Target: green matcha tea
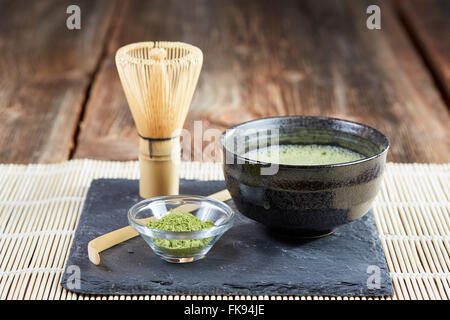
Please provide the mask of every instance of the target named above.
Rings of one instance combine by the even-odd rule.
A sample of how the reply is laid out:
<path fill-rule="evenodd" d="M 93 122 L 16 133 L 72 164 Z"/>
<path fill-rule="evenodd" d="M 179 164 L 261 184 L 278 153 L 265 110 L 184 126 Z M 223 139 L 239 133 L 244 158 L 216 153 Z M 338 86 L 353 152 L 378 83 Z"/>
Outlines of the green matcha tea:
<path fill-rule="evenodd" d="M 168 231 L 185 232 L 196 231 L 214 227 L 214 222 L 210 221 L 202 221 L 190 213 L 170 210 L 170 213 L 157 220 L 147 222 L 148 227 L 160 230 Z M 176 256 L 183 257 L 193 255 L 201 251 L 214 237 L 207 237 L 209 238 L 183 240 L 161 239 L 152 238 L 156 246 L 157 246 L 166 253 Z"/>
<path fill-rule="evenodd" d="M 364 158 L 364 156 L 351 150 L 335 146 L 312 144 L 306 145 L 287 145 L 271 146 L 255 149 L 250 151 L 243 156 L 249 159 L 264 162 L 291 165 L 322 165 L 343 163 L 355 161 Z"/>

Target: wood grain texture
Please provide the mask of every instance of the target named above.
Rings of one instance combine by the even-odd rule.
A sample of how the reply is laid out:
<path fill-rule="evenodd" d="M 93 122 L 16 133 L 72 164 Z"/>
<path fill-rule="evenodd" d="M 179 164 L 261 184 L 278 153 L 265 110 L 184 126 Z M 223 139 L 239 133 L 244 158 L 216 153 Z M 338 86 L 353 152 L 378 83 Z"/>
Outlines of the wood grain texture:
<path fill-rule="evenodd" d="M 66 10 L 73 1 L 0 1 L 0 22 L 0 163 L 56 162 L 67 160 L 73 145 L 73 140 L 92 73 L 96 67 L 101 55 L 105 36 L 110 20 L 114 1 L 76 1 L 81 10 L 81 30 L 69 30 L 66 26 L 67 15 Z"/>
<path fill-rule="evenodd" d="M 446 0 L 399 0 L 398 3 L 399 10 L 407 27 L 410 31 L 410 35 L 414 38 L 435 77 L 438 87 L 443 91 L 442 94 L 448 106 L 450 106 L 450 1 Z"/>
<path fill-rule="evenodd" d="M 75 151 L 74 158 L 92 158 L 106 160 L 130 160 L 137 159 L 138 149 L 138 138 L 136 129 L 122 88 L 119 80 L 113 57 L 109 56 L 101 64 L 98 74 L 93 83 L 89 100 L 86 107 L 85 116 L 80 126 L 80 133 Z"/>
<path fill-rule="evenodd" d="M 389 1 L 301 1 L 287 0 L 281 5 L 276 1 L 209 1 L 203 0 L 182 2 L 174 1 L 131 1 L 115 19 L 117 26 L 108 47 L 108 60 L 112 57 L 117 49 L 127 43 L 145 40 L 180 40 L 199 46 L 205 54 L 205 62 L 197 90 L 185 126 L 192 131 L 195 119 L 201 121 L 205 128 L 217 128 L 221 130 L 245 120 L 276 115 L 320 115 L 337 117 L 366 123 L 386 133 L 392 145 L 388 160 L 402 162 L 449 162 L 449 114 L 427 70 L 398 20 Z M 105 159 L 136 159 L 137 150 L 127 139 L 134 142 L 137 137 L 132 132 L 132 124 L 114 65 L 107 61 L 101 70 L 90 99 L 75 156 Z M 382 7 L 382 30 L 371 31 L 366 28 L 366 7 L 374 2 Z M 101 94 L 111 102 L 107 105 L 95 95 Z M 105 154 L 113 149 L 120 153 Z"/>

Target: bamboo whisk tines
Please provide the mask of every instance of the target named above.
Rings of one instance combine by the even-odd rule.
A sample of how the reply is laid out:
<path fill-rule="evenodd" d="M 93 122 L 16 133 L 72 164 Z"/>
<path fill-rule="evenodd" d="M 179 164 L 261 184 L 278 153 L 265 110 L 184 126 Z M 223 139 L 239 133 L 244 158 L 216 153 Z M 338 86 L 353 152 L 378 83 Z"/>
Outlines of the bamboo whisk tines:
<path fill-rule="evenodd" d="M 139 149 L 140 173 L 140 195 L 145 198 L 161 195 L 178 194 L 178 175 L 180 156 L 180 145 L 179 136 L 184 122 L 197 84 L 203 60 L 203 56 L 201 50 L 191 45 L 179 42 L 141 42 L 124 46 L 117 51 L 116 62 L 121 82 L 140 138 Z"/>

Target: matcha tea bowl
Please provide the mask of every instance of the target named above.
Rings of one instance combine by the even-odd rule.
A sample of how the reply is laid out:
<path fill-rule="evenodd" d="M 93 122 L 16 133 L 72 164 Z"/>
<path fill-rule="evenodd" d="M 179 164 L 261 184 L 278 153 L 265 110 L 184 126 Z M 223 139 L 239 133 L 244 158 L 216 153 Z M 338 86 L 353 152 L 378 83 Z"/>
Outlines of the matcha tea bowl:
<path fill-rule="evenodd" d="M 246 122 L 226 130 L 221 137 L 224 155 L 223 160 L 223 169 L 227 187 L 238 210 L 246 216 L 261 223 L 274 230 L 286 235 L 302 237 L 315 237 L 329 234 L 337 227 L 359 218 L 369 211 L 380 187 L 389 145 L 388 139 L 380 131 L 362 124 L 333 118 L 306 116 L 286 116 L 260 119 Z"/>
<path fill-rule="evenodd" d="M 152 249 L 156 255 L 169 262 L 176 263 L 183 263 L 190 262 L 204 258 L 209 251 L 224 233 L 232 227 L 234 216 L 233 210 L 223 202 L 208 197 L 198 196 L 176 196 L 157 197 L 141 201 L 129 209 L 128 216 L 129 223 L 141 236 Z"/>

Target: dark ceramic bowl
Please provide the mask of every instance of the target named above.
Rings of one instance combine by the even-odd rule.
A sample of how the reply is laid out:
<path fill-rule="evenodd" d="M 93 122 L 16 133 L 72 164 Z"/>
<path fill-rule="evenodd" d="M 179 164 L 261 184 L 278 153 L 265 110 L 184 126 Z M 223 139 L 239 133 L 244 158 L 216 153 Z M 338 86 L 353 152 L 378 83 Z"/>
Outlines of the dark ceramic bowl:
<path fill-rule="evenodd" d="M 368 212 L 381 184 L 389 142 L 385 135 L 373 128 L 359 123 L 326 117 L 300 116 L 286 116 L 260 119 L 243 123 L 225 131 L 221 138 L 224 153 L 223 168 L 227 187 L 238 210 L 246 216 L 284 234 L 303 237 L 314 237 L 329 234 L 337 227 L 361 217 Z M 289 144 L 321 144 L 343 147 L 364 155 L 363 159 L 346 163 L 323 165 L 278 165 L 248 159 L 243 156 L 248 151 L 260 147 L 279 143 L 280 145 Z"/>

